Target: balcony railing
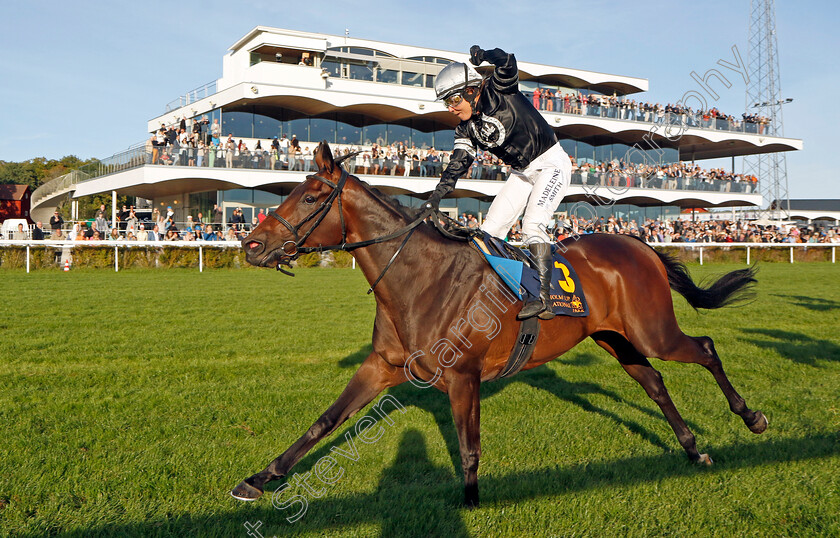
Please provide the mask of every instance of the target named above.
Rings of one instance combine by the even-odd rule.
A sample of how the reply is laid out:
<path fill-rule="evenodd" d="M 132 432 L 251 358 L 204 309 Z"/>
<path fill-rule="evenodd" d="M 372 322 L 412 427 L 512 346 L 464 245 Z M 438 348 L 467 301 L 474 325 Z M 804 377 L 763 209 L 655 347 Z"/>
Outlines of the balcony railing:
<path fill-rule="evenodd" d="M 233 151 L 217 148 L 173 147 L 169 146 L 148 148 L 143 143 L 117 154 L 54 179 L 38 188 L 32 195 L 33 208 L 51 194 L 64 190 L 71 190 L 74 185 L 97 177 L 146 165 L 153 166 L 165 166 L 244 169 L 263 171 L 314 171 L 314 165 L 311 155 L 288 160 L 285 156 L 273 159 L 268 151 L 258 150 Z M 639 188 L 712 192 L 757 193 L 757 183 L 737 180 L 728 180 L 698 177 L 674 177 L 640 174 L 627 171 L 591 171 L 587 173 L 576 171 L 572 174 L 571 185 Z M 352 175 L 382 175 L 438 178 L 444 167 L 443 162 L 419 161 L 409 159 L 395 160 L 381 157 L 365 160 L 361 165 L 357 159 L 351 159 L 344 165 Z M 507 168 L 500 165 L 490 165 L 476 162 L 464 178 L 502 181 L 507 178 Z"/>
<path fill-rule="evenodd" d="M 179 97 L 166 105 L 165 113 L 167 113 L 205 98 L 216 93 L 217 89 L 216 85 L 217 81 L 214 80 Z"/>
<path fill-rule="evenodd" d="M 690 114 L 678 114 L 669 112 L 660 114 L 654 110 L 645 111 L 639 109 L 638 105 L 633 109 L 621 106 L 605 106 L 590 103 L 585 106 L 575 100 L 565 101 L 562 97 L 540 98 L 534 103 L 533 92 L 522 92 L 529 101 L 535 104 L 536 109 L 544 112 L 610 119 L 652 124 L 671 125 L 681 125 L 687 128 L 693 128 L 714 131 L 723 131 L 774 136 L 775 132 L 772 125 L 765 123 L 759 123 L 743 120 L 729 120 L 720 117 L 715 118 L 703 113 L 697 112 Z"/>

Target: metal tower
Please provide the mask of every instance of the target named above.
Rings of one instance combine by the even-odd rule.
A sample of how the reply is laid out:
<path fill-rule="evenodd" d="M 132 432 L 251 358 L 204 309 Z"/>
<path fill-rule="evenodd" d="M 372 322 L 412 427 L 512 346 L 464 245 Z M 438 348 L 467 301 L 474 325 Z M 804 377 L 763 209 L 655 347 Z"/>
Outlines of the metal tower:
<path fill-rule="evenodd" d="M 746 111 L 768 118 L 768 123 L 758 132 L 772 136 L 784 136 L 782 105 L 793 100 L 781 98 L 781 91 L 776 29 L 774 0 L 751 0 L 751 11 L 749 29 L 749 45 L 748 68 L 749 80 L 746 91 Z M 755 175 L 758 179 L 759 191 L 768 207 L 761 212 L 762 217 L 774 220 L 787 219 L 790 214 L 788 185 L 786 167 L 786 156 L 784 152 L 759 154 L 743 158 L 745 173 Z"/>

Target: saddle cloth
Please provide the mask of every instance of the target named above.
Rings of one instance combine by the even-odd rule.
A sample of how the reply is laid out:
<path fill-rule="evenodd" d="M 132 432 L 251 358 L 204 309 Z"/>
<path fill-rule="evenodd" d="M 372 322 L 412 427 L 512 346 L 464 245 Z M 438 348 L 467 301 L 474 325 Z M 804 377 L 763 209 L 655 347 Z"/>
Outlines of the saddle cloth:
<path fill-rule="evenodd" d="M 491 266 L 514 294 L 521 300 L 526 301 L 539 296 L 540 284 L 539 276 L 527 251 L 508 244 L 486 233 L 472 237 L 472 243 L 484 256 Z M 588 307 L 580 280 L 571 264 L 561 255 L 558 246 L 554 243 L 552 250 L 554 261 L 550 293 L 552 310 L 557 315 L 583 317 L 588 315 Z"/>

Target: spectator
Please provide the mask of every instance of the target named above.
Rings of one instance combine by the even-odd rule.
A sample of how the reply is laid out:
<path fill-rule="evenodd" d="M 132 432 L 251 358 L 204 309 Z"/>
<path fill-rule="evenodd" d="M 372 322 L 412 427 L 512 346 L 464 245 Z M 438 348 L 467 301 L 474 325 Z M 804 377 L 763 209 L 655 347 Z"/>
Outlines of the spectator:
<path fill-rule="evenodd" d="M 32 240 L 44 240 L 43 226 L 42 222 L 38 221 L 35 227 L 32 231 Z"/>
<path fill-rule="evenodd" d="M 214 241 L 219 240 L 214 232 L 213 226 L 207 223 L 202 239 L 206 241 Z"/>
<path fill-rule="evenodd" d="M 53 231 L 62 229 L 64 224 L 64 220 L 61 216 L 57 210 L 56 210 L 53 215 L 50 219 L 50 226 Z"/>

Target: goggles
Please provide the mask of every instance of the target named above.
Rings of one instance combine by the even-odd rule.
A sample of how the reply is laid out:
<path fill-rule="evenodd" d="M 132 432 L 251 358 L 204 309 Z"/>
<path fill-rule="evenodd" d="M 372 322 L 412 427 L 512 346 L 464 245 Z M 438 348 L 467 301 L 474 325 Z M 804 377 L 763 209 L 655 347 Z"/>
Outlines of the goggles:
<path fill-rule="evenodd" d="M 464 98 L 461 92 L 459 92 L 443 99 L 443 103 L 447 108 L 452 107 L 457 107 L 464 99 Z"/>

